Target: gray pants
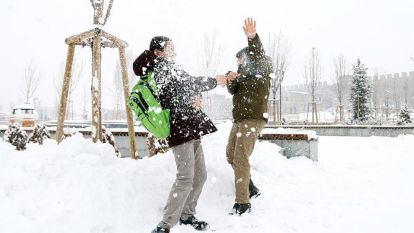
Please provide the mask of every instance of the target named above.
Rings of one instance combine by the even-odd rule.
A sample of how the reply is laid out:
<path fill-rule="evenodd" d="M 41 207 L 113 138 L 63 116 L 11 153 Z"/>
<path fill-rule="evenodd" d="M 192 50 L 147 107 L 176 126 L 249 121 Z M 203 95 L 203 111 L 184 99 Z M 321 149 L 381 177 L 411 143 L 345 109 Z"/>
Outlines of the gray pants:
<path fill-rule="evenodd" d="M 195 215 L 196 211 L 195 209 L 204 184 L 207 177 L 204 156 L 201 143 L 201 140 L 193 140 L 186 143 L 176 146 L 172 148 L 176 163 L 177 169 L 176 179 L 173 185 L 166 205 L 164 211 L 163 220 L 158 225 L 159 227 L 170 228 L 177 224 L 180 217 L 185 220 L 192 215 Z"/>

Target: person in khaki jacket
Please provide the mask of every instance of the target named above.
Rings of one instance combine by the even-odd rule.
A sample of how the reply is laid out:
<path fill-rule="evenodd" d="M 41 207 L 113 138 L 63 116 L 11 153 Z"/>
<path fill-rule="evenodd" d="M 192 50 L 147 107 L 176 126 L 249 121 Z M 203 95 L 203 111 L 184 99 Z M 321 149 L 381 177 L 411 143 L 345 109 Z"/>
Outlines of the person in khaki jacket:
<path fill-rule="evenodd" d="M 241 215 L 251 210 L 250 198 L 257 197 L 260 193 L 251 180 L 249 158 L 253 151 L 257 138 L 267 122 L 267 107 L 270 85 L 270 75 L 272 72 L 272 66 L 271 59 L 265 55 L 264 49 L 256 30 L 256 22 L 251 17 L 245 20 L 243 29 L 248 39 L 248 46 L 239 51 L 236 55 L 238 65 L 238 69 L 237 73 L 232 71 L 227 73 L 228 84 L 227 86 L 229 93 L 233 95 L 233 108 L 232 112 L 234 121 L 229 137 L 226 152 L 227 160 L 234 170 L 236 194 L 235 202 L 232 213 Z"/>

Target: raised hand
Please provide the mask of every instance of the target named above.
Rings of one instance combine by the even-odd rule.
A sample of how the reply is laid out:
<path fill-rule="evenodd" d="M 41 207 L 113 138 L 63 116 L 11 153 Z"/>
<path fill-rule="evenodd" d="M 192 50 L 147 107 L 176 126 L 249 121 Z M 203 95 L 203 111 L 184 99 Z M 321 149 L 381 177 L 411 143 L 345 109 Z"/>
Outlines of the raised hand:
<path fill-rule="evenodd" d="M 243 29 L 245 33 L 248 38 L 252 39 L 256 37 L 256 21 L 249 17 L 244 22 L 244 24 Z"/>

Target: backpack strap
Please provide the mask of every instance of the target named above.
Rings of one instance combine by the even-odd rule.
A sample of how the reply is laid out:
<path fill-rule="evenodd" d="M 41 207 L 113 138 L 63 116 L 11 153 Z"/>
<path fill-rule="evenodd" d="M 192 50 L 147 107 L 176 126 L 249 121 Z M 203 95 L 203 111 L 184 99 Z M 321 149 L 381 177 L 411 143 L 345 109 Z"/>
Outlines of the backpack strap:
<path fill-rule="evenodd" d="M 157 102 L 161 102 L 160 101 L 157 88 L 153 79 L 154 78 L 154 74 L 153 72 L 149 72 L 149 73 L 141 78 L 142 84 L 144 84 L 148 89 L 154 97 L 155 98 Z"/>

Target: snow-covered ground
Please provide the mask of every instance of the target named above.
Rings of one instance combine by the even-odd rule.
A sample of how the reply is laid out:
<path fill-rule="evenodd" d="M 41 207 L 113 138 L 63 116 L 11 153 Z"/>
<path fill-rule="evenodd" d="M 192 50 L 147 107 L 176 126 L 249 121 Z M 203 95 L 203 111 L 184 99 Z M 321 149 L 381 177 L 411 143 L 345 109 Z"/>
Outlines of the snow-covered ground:
<path fill-rule="evenodd" d="M 209 177 L 199 202 L 197 218 L 208 220 L 212 231 L 219 233 L 300 232 L 313 233 L 363 233 L 367 232 L 384 233 L 414 232 L 412 221 L 414 213 L 414 136 L 401 136 L 397 138 L 372 137 L 368 138 L 334 137 L 319 137 L 319 162 L 315 163 L 305 158 L 286 159 L 278 153 L 279 147 L 266 141 L 258 143 L 251 159 L 253 179 L 262 192 L 262 196 L 252 200 L 253 212 L 244 216 L 228 216 L 234 200 L 233 175 L 230 166 L 226 164 L 224 152 L 230 123 L 219 125 L 219 132 L 204 138 L 204 147 Z M 29 145 L 27 151 L 17 152 L 8 144 L 0 141 L 0 233 L 149 233 L 161 218 L 162 210 L 175 175 L 175 163 L 171 153 L 135 161 L 117 158 L 109 145 L 94 144 L 78 135 L 61 142 L 59 146 L 51 139 L 43 146 Z M 170 232 L 175 233 L 195 232 L 191 227 L 177 226 Z"/>

